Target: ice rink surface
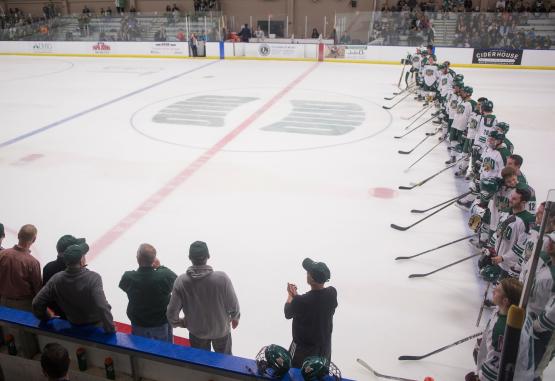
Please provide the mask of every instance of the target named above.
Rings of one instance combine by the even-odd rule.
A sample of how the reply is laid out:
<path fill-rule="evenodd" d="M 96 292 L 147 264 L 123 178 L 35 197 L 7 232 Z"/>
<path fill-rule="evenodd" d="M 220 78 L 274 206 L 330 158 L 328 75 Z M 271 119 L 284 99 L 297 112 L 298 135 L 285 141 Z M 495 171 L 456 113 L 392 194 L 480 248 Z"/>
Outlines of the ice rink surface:
<path fill-rule="evenodd" d="M 413 254 L 467 235 L 465 214 L 454 206 L 405 232 L 391 230 L 390 223 L 408 225 L 423 216 L 409 214 L 412 208 L 426 208 L 456 195 L 465 187 L 449 170 L 423 186 L 404 192 L 396 187 L 421 180 L 443 168 L 448 153 L 442 144 L 405 174 L 404 170 L 438 141 L 433 136 L 408 156 L 396 152 L 414 147 L 434 125 L 427 125 L 402 139 L 395 139 L 409 122 L 400 118 L 415 113 L 422 106 L 410 97 L 388 112 L 381 107 L 394 90 L 402 67 L 330 63 L 186 60 L 0 57 L 0 172 L 2 176 L 0 219 L 8 229 L 4 247 L 14 245 L 18 227 L 33 222 L 40 230 L 33 253 L 43 265 L 55 258 L 55 241 L 64 234 L 86 237 L 92 247 L 88 257 L 90 269 L 100 273 L 116 320 L 126 322 L 127 296 L 117 287 L 123 272 L 137 267 L 135 256 L 139 243 L 148 242 L 156 246 L 161 263 L 180 275 L 189 266 L 188 247 L 195 240 L 207 241 L 211 254 L 209 264 L 228 273 L 233 282 L 241 304 L 241 323 L 233 333 L 233 353 L 252 359 L 262 346 L 273 343 L 289 347 L 292 325 L 283 316 L 287 282 L 297 283 L 301 292 L 309 290 L 301 263 L 305 257 L 328 263 L 332 276 L 329 284 L 337 288 L 339 305 L 334 319 L 333 359 L 345 376 L 361 380 L 374 378 L 354 361 L 359 356 L 382 373 L 422 380 L 427 375 L 438 381 L 460 380 L 474 368 L 472 357 L 473 341 L 417 362 L 398 362 L 399 354 L 421 355 L 479 331 L 475 324 L 482 298 L 475 262 L 468 261 L 423 279 L 407 279 L 408 274 L 427 272 L 471 254 L 470 245 L 463 243 L 401 263 L 394 257 Z M 515 152 L 524 156 L 523 170 L 541 202 L 555 185 L 555 174 L 551 167 L 554 132 L 555 71 L 456 69 L 474 89 L 474 100 L 483 95 L 493 100 L 498 120 L 508 122 Z M 544 379 L 555 379 L 555 367 L 552 363 Z"/>

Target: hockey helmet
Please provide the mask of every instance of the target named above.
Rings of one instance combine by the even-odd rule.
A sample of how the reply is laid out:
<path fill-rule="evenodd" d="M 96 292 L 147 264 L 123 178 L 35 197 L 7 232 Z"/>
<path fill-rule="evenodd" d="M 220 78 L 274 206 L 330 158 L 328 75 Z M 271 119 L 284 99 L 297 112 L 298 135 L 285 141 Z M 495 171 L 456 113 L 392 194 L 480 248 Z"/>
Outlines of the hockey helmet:
<path fill-rule="evenodd" d="M 483 111 L 488 112 L 492 112 L 493 110 L 493 102 L 489 100 L 486 99 L 482 104 L 481 109 Z"/>
<path fill-rule="evenodd" d="M 485 178 L 480 181 L 480 191 L 483 196 L 485 196 L 485 198 L 490 198 L 487 196 L 493 196 L 494 193 L 498 191 L 500 178 L 491 177 L 489 178 Z"/>
<path fill-rule="evenodd" d="M 510 126 L 508 123 L 504 122 L 498 122 L 496 125 L 496 129 L 497 129 L 503 134 L 507 134 L 509 130 Z"/>
<path fill-rule="evenodd" d="M 501 274 L 502 270 L 499 266 L 495 265 L 488 265 L 486 266 L 480 270 L 480 274 L 481 276 L 485 281 L 494 283 L 498 281 Z"/>
<path fill-rule="evenodd" d="M 271 344 L 262 348 L 256 356 L 256 361 L 258 373 L 272 378 L 280 379 L 288 372 L 291 367 L 291 357 L 288 351 L 284 348 L 275 344 Z"/>
<path fill-rule="evenodd" d="M 471 95 L 473 94 L 473 88 L 470 86 L 465 86 L 464 85 L 463 90 L 466 94 Z"/>
<path fill-rule="evenodd" d="M 457 81 L 456 79 L 453 83 L 453 87 L 457 86 L 460 90 L 461 89 L 464 87 L 464 83 L 461 81 Z"/>
<path fill-rule="evenodd" d="M 489 137 L 493 138 L 497 140 L 503 141 L 505 137 L 505 135 L 504 134 L 499 132 L 495 130 L 493 130 L 489 133 Z M 499 125 L 499 124 L 500 123 L 496 124 Z"/>
<path fill-rule="evenodd" d="M 454 78 L 454 81 L 461 82 L 461 84 L 464 80 L 464 75 L 460 74 L 456 74 Z"/>
<path fill-rule="evenodd" d="M 326 378 L 326 376 L 330 376 L 337 380 L 341 380 L 341 373 L 337 367 L 332 363 L 324 357 L 320 356 L 308 356 L 303 362 L 301 369 L 301 375 L 305 381 L 317 381 L 322 380 Z"/>

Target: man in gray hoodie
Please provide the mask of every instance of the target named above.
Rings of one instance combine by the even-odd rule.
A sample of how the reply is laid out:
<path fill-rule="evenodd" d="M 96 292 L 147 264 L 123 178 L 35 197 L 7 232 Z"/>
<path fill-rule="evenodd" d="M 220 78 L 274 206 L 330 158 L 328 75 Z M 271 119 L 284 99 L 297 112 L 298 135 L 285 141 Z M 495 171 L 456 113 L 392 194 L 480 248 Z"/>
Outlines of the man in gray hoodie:
<path fill-rule="evenodd" d="M 179 276 L 174 284 L 170 301 L 167 308 L 167 320 L 174 327 L 188 328 L 191 347 L 207 350 L 211 350 L 211 345 L 215 352 L 231 354 L 232 343 L 230 326 L 234 329 L 239 325 L 240 311 L 239 304 L 232 284 L 227 274 L 221 271 L 214 271 L 212 267 L 206 264 L 210 256 L 206 243 L 197 241 L 190 245 L 189 255 L 192 265 L 187 269 L 186 273 Z M 182 319 L 179 315 L 182 309 L 184 314 Z"/>

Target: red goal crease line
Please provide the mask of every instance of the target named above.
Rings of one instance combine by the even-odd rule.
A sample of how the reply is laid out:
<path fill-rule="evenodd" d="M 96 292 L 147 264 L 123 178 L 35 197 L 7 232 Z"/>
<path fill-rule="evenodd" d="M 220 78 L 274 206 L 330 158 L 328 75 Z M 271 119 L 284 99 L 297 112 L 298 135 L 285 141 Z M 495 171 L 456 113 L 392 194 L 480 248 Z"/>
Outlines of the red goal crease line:
<path fill-rule="evenodd" d="M 93 260 L 109 246 L 117 240 L 146 215 L 170 195 L 173 191 L 184 183 L 225 147 L 268 110 L 278 102 L 289 92 L 305 79 L 311 72 L 315 70 L 319 63 L 314 63 L 306 70 L 241 123 L 211 147 L 144 201 L 137 207 L 93 243 L 88 257 L 89 261 Z"/>

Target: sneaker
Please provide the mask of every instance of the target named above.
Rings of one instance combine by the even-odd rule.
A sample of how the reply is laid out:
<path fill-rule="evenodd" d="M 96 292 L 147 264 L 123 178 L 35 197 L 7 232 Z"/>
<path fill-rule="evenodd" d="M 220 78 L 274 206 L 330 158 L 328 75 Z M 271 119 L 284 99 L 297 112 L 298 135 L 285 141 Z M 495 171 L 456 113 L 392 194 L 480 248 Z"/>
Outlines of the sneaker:
<path fill-rule="evenodd" d="M 451 158 L 444 163 L 447 165 L 453 164 L 457 161 L 456 160 L 455 156 L 451 156 Z"/>

